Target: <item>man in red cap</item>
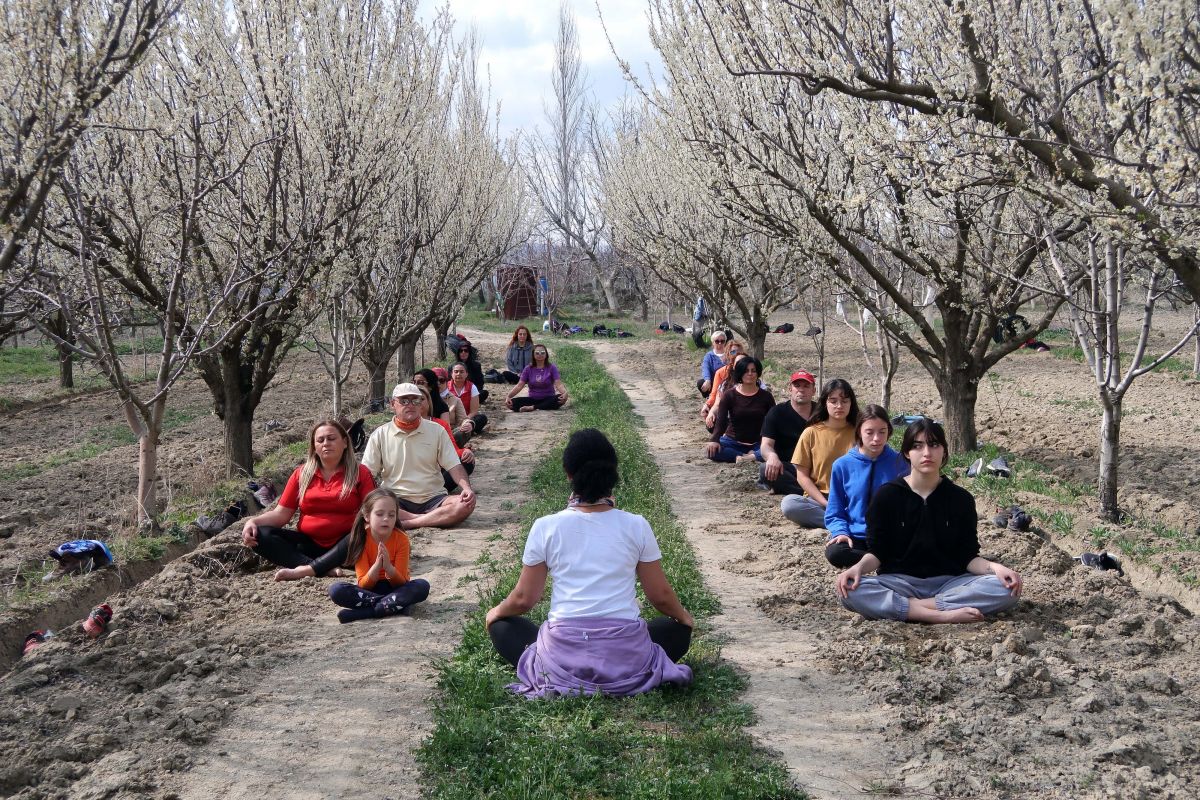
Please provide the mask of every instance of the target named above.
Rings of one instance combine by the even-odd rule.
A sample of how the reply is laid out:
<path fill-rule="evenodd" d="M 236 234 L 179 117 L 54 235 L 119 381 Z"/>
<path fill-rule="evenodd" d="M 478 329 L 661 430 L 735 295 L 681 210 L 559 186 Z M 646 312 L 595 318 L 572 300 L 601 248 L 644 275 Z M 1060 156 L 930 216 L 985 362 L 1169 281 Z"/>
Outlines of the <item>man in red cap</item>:
<path fill-rule="evenodd" d="M 778 404 L 767 413 L 762 426 L 760 452 L 764 460 L 760 468 L 758 488 L 771 491 L 776 494 L 800 494 L 795 465 L 790 462 L 791 455 L 816 408 L 813 398 L 816 379 L 810 372 L 799 370 L 790 375 L 789 400 Z M 787 455 L 787 459 L 780 458 L 780 453 Z"/>

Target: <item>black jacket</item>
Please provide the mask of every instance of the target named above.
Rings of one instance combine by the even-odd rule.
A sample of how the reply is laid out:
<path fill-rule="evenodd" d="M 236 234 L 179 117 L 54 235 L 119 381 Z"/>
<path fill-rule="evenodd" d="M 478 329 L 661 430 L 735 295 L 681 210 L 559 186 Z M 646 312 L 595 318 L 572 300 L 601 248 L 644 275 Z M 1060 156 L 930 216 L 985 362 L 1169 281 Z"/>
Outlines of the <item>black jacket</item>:
<path fill-rule="evenodd" d="M 911 489 L 902 477 L 883 485 L 873 497 L 867 512 L 867 548 L 882 562 L 878 572 L 904 574 L 919 578 L 965 574 L 970 561 L 979 555 L 976 512 L 973 496 L 944 476 L 929 497 L 924 500 Z"/>

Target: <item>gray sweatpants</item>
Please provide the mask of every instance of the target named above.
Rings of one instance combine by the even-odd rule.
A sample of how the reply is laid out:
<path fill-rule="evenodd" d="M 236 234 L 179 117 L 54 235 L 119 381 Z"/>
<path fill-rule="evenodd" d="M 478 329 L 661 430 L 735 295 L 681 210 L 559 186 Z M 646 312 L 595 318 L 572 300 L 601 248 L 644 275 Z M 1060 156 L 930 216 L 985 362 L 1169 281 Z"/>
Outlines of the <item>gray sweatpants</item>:
<path fill-rule="evenodd" d="M 995 575 L 979 575 L 969 574 L 920 578 L 899 574 L 888 574 L 862 577 L 859 586 L 841 600 L 843 606 L 870 619 L 907 620 L 910 599 L 935 598 L 938 611 L 968 607 L 976 608 L 985 615 L 995 614 L 1013 607 L 1018 601 Z"/>
<path fill-rule="evenodd" d="M 825 508 L 805 495 L 797 494 L 790 494 L 785 496 L 781 502 L 781 510 L 785 518 L 805 528 L 824 528 L 824 520 Z"/>

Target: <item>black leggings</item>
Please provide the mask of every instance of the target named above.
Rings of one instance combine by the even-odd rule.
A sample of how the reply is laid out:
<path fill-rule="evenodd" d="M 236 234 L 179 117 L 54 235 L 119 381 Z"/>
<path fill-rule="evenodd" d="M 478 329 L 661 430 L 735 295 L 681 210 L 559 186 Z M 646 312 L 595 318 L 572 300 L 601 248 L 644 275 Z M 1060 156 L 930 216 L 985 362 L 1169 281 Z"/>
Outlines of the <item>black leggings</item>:
<path fill-rule="evenodd" d="M 454 480 L 449 471 L 442 469 L 441 472 L 443 477 L 443 481 L 447 494 L 453 491 L 457 485 Z M 460 463 L 469 477 L 473 473 L 475 466 L 475 461 L 467 463 Z"/>
<path fill-rule="evenodd" d="M 468 417 L 473 424 L 471 431 L 464 431 L 460 429 L 455 429 L 453 433 L 453 438 L 457 446 L 461 448 L 476 435 L 482 433 L 488 422 L 488 417 L 482 413 L 477 413 Z"/>
<path fill-rule="evenodd" d="M 263 558 L 281 567 L 292 568 L 309 565 L 318 557 L 330 551 L 332 547 L 323 547 L 315 543 L 310 537 L 297 531 L 273 526 L 259 525 L 257 529 L 257 545 L 252 548 L 254 552 Z"/>
<path fill-rule="evenodd" d="M 843 542 L 830 543 L 826 546 L 825 553 L 827 560 L 834 566 L 845 569 L 857 564 L 868 551 L 866 541 L 852 538 L 850 546 Z"/>
<path fill-rule="evenodd" d="M 489 627 L 488 632 L 494 647 L 504 660 L 515 668 L 524 650 L 536 641 L 540 627 L 523 615 L 498 619 Z M 692 628 L 665 616 L 660 616 L 648 621 L 647 626 L 651 641 L 661 646 L 671 660 L 677 662 L 685 655 L 690 646 Z"/>
<path fill-rule="evenodd" d="M 555 410 L 559 408 L 561 404 L 556 394 L 540 400 L 525 397 L 512 398 L 512 407 L 514 411 L 519 411 L 524 407 L 531 406 L 536 410 Z"/>
<path fill-rule="evenodd" d="M 506 369 L 501 372 L 501 375 L 506 383 L 513 385 L 517 384 L 519 381 L 519 375 L 516 373 Z"/>

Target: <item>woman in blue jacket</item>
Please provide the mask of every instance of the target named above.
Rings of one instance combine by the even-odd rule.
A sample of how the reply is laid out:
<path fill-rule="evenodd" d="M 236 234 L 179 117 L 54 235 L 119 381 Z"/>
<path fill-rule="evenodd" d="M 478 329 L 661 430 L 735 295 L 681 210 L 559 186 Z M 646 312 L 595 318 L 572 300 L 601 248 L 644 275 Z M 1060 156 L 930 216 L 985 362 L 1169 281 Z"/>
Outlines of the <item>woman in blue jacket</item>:
<path fill-rule="evenodd" d="M 829 532 L 826 544 L 826 558 L 835 566 L 844 569 L 855 565 L 867 551 L 866 517 L 868 504 L 880 486 L 909 473 L 909 463 L 887 443 L 893 431 L 887 410 L 878 405 L 870 404 L 860 413 L 855 430 L 855 447 L 833 463 L 824 522 Z"/>

